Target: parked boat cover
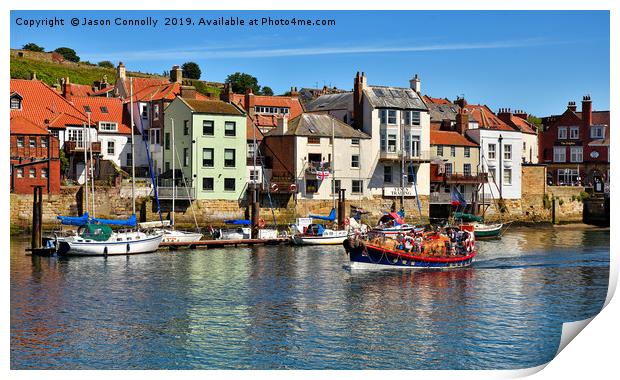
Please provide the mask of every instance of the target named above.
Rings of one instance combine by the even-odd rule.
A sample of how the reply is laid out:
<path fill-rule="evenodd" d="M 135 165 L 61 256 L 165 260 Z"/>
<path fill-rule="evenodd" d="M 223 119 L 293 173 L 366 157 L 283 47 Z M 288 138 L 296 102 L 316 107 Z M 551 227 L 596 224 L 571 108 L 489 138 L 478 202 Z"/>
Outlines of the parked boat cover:
<path fill-rule="evenodd" d="M 57 216 L 57 217 L 61 222 L 61 224 L 65 225 L 82 226 L 87 224 L 89 219 L 89 215 L 86 211 L 82 216 L 78 217 L 64 216 Z"/>
<path fill-rule="evenodd" d="M 94 218 L 93 217 L 92 222 L 102 224 L 120 226 L 124 226 L 135 227 L 137 224 L 136 216 L 137 215 L 133 214 L 132 215 L 129 219 L 123 220 L 113 220 Z"/>
<path fill-rule="evenodd" d="M 334 208 L 333 207 L 329 215 L 327 216 L 313 215 L 309 215 L 310 218 L 328 221 L 334 221 L 336 218 L 336 209 Z"/>
<path fill-rule="evenodd" d="M 455 219 L 459 219 L 466 222 L 478 222 L 482 223 L 485 221 L 482 217 L 467 213 L 459 212 L 455 212 L 453 215 Z"/>
<path fill-rule="evenodd" d="M 226 224 L 237 225 L 251 225 L 251 221 L 249 220 L 227 220 L 223 222 Z"/>

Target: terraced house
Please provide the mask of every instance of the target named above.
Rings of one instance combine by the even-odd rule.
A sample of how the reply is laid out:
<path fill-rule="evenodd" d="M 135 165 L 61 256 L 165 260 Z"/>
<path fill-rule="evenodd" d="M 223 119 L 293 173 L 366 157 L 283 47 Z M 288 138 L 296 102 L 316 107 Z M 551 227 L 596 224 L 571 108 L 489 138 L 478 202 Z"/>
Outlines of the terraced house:
<path fill-rule="evenodd" d="M 164 156 L 164 172 L 162 177 L 170 178 L 173 158 L 178 184 L 182 183 L 181 171 L 187 181 L 190 192 L 190 198 L 200 200 L 239 200 L 244 195 L 248 180 L 246 164 L 246 114 L 235 105 L 218 100 L 204 100 L 176 97 L 166 109 L 163 144 Z M 160 182 L 160 199 L 170 198 L 172 194 L 169 183 Z M 173 136 L 174 142 L 175 158 L 172 154 Z M 179 197 L 186 193 L 182 190 L 178 190 Z M 174 136 L 171 135 L 174 124 Z"/>
<path fill-rule="evenodd" d="M 408 88 L 402 87 L 368 85 L 365 74 L 358 72 L 354 80 L 354 92 L 324 95 L 305 105 L 308 111 L 318 113 L 327 113 L 350 124 L 354 127 L 372 137 L 371 147 L 366 153 L 377 164 L 373 166 L 368 186 L 371 194 L 376 197 L 397 200 L 404 194 L 405 199 L 414 202 L 406 207 L 412 208 L 414 203 L 420 202 L 423 215 L 428 215 L 428 200 L 430 192 L 429 182 L 430 168 L 430 120 L 429 111 L 420 94 L 420 79 L 416 76 L 410 80 Z M 405 169 L 401 170 L 403 154 L 405 159 Z"/>

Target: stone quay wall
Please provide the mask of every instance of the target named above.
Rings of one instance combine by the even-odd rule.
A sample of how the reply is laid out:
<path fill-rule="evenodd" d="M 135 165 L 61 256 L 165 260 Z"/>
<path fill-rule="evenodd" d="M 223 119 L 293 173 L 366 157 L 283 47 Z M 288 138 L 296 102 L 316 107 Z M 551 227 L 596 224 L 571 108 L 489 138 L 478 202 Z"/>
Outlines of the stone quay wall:
<path fill-rule="evenodd" d="M 546 168 L 542 166 L 523 166 L 523 198 L 514 200 L 508 199 L 494 201 L 485 214 L 485 219 L 490 222 L 497 221 L 515 221 L 529 223 L 552 222 L 552 203 L 555 198 L 556 212 L 556 223 L 582 222 L 583 205 L 580 198 L 583 187 L 552 186 L 546 185 Z M 222 225 L 225 219 L 250 219 L 249 208 L 246 199 L 237 201 L 215 200 L 206 200 L 194 201 L 190 209 L 188 201 L 176 200 L 175 223 L 181 227 L 193 227 L 195 218 L 200 227 L 215 226 Z M 270 203 L 264 196 L 261 202 L 260 216 L 268 226 L 272 224 L 274 214 L 278 225 L 285 225 L 294 222 L 296 218 L 311 214 L 328 215 L 333 205 L 331 200 L 296 199 L 293 195 L 275 194 Z M 46 194 L 43 198 L 43 220 L 44 228 L 49 229 L 57 224 L 56 215 L 80 215 L 85 208 L 83 190 L 78 186 L 64 186 L 58 194 Z M 95 201 L 96 217 L 118 219 L 128 218 L 132 210 L 130 186 L 124 183 L 120 186 L 97 186 Z M 347 199 L 345 203 L 345 211 L 348 216 L 353 208 L 363 209 L 362 221 L 367 224 L 375 224 L 378 219 L 395 204 L 396 209 L 400 209 L 400 199 L 375 196 L 370 198 L 358 199 Z M 32 195 L 24 194 L 11 194 L 10 214 L 12 231 L 16 232 L 29 230 L 32 222 Z M 149 196 L 151 192 L 149 186 L 139 186 L 135 188 L 136 197 L 136 212 L 139 219 L 151 221 L 159 219 L 153 199 Z M 416 222 L 420 219 L 416 198 L 405 198 L 405 209 L 410 220 Z M 428 196 L 419 196 L 423 222 L 428 222 L 429 201 Z M 171 201 L 163 199 L 160 203 L 164 220 L 170 218 Z"/>

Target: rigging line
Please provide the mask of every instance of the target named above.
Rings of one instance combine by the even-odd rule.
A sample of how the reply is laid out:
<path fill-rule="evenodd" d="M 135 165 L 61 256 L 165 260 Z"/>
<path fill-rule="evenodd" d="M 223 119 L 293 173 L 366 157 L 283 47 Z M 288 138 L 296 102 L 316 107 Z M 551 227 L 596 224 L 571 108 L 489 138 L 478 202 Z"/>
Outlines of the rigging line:
<path fill-rule="evenodd" d="M 190 209 L 191 209 L 196 228 L 200 233 L 200 229 L 198 225 L 196 215 L 193 207 L 193 203 L 190 197 L 189 188 L 188 190 L 187 182 L 186 178 L 182 169 L 181 170 L 182 178 L 186 193 L 190 203 Z M 175 150 L 175 154 L 180 167 L 182 167 L 180 158 L 178 150 Z M 174 187 L 177 185 L 173 183 L 173 192 L 175 191 Z M 174 161 L 174 156 L 173 159 Z"/>

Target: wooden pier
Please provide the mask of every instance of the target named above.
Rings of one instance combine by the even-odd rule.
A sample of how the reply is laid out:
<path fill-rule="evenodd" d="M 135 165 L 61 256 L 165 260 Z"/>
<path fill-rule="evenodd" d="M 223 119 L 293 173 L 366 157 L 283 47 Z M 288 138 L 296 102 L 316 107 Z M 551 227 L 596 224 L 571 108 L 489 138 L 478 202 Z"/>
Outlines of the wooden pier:
<path fill-rule="evenodd" d="M 187 248 L 194 249 L 199 247 L 202 248 L 228 247 L 264 245 L 278 245 L 290 243 L 290 238 L 277 238 L 273 239 L 248 239 L 226 240 L 202 240 L 195 242 L 187 243 L 189 242 L 161 242 L 158 249 L 168 248 L 172 249 L 179 248 Z"/>

